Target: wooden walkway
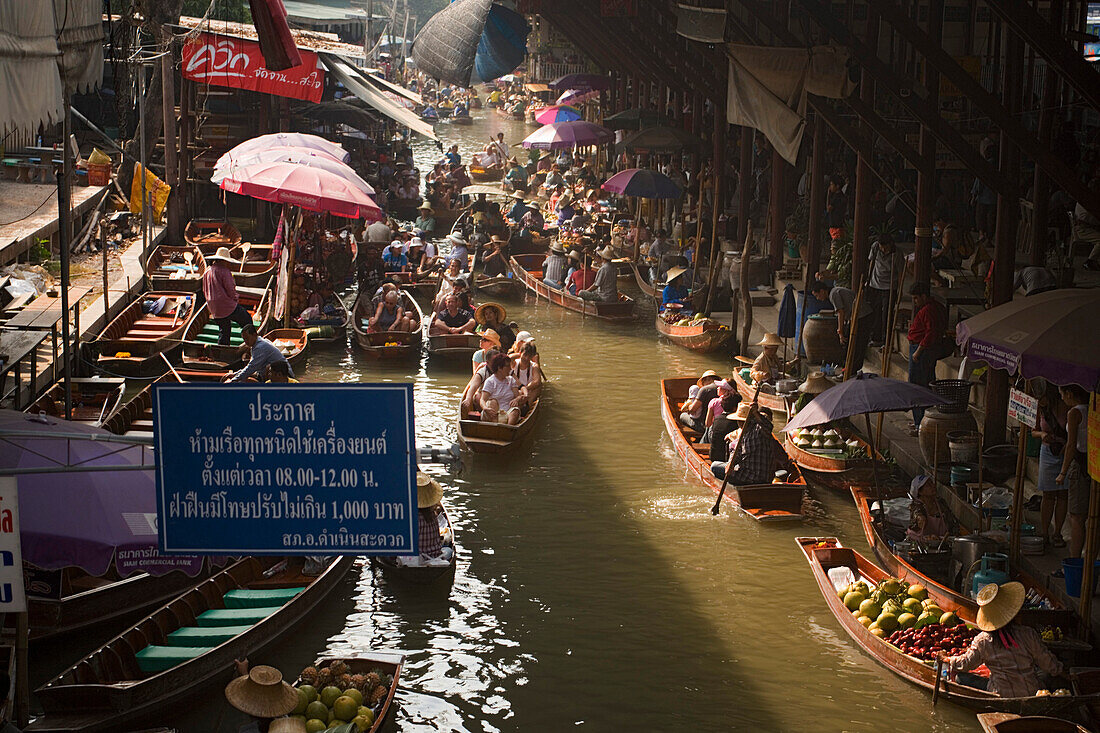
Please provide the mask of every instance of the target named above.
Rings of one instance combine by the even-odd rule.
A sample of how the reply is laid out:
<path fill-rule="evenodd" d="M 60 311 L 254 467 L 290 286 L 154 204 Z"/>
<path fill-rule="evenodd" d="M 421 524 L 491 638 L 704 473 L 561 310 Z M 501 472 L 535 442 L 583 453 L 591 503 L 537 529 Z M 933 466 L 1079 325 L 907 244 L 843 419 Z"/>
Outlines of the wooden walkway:
<path fill-rule="evenodd" d="M 56 185 L 50 184 L 38 184 L 20 183 L 9 180 L 0 180 L 0 201 L 4 202 L 3 210 L 0 214 L 0 265 L 9 264 L 32 247 L 37 241 L 48 240 L 51 252 L 57 252 L 58 214 Z M 72 215 L 74 233 L 81 230 L 84 218 L 96 206 L 107 186 L 75 186 L 72 190 Z"/>

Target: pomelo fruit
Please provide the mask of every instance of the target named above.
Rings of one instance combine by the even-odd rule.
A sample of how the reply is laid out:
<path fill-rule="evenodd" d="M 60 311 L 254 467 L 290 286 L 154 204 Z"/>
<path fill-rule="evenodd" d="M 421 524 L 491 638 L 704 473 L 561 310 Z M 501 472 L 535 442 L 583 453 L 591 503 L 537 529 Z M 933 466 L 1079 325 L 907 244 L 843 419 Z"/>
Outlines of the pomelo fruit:
<path fill-rule="evenodd" d="M 314 686 L 306 684 L 307 685 L 302 685 L 297 688 L 300 691 L 305 693 L 309 699 L 308 698 L 307 704 L 318 699 L 318 692 Z"/>
<path fill-rule="evenodd" d="M 924 612 L 934 614 L 937 620 L 944 614 L 944 611 L 934 604 L 929 605 L 924 607 Z"/>
<path fill-rule="evenodd" d="M 922 601 L 928 597 L 927 590 L 921 585 L 916 584 L 909 586 L 908 595 L 912 598 Z"/>
<path fill-rule="evenodd" d="M 907 612 L 897 616 L 897 622 L 900 629 L 911 629 L 916 623 L 918 617 L 912 613 Z"/>
<path fill-rule="evenodd" d="M 356 701 L 356 707 L 363 705 L 363 695 L 358 689 L 350 688 L 345 690 L 342 696 L 352 697 L 351 698 Z"/>
<path fill-rule="evenodd" d="M 883 612 L 877 619 L 877 626 L 888 634 L 892 632 L 898 628 L 898 619 L 894 614 Z"/>
<path fill-rule="evenodd" d="M 905 600 L 902 604 L 903 610 L 911 614 L 919 615 L 922 610 L 920 601 L 916 598 L 910 597 Z"/>
<path fill-rule="evenodd" d="M 880 628 L 876 627 L 869 630 L 874 635 L 880 638 L 885 638 L 886 632 Z"/>
<path fill-rule="evenodd" d="M 321 720 L 327 725 L 329 714 L 328 708 L 322 701 L 313 701 L 307 705 L 305 712 L 307 721 L 312 719 Z"/>
<path fill-rule="evenodd" d="M 925 611 L 919 616 L 915 625 L 915 629 L 920 629 L 926 626 L 938 623 L 940 614 L 935 614 Z"/>
<path fill-rule="evenodd" d="M 876 618 L 881 614 L 882 610 L 880 606 L 870 599 L 866 599 L 860 604 L 858 608 L 861 614 L 872 618 Z"/>
<path fill-rule="evenodd" d="M 887 595 L 897 595 L 901 590 L 901 586 L 899 581 L 894 578 L 889 578 L 881 582 L 878 587 Z"/>
<path fill-rule="evenodd" d="M 357 716 L 350 721 L 354 724 L 360 733 L 364 733 L 369 730 L 372 724 L 372 721 L 363 716 Z"/>
<path fill-rule="evenodd" d="M 345 721 L 349 721 L 356 716 L 359 704 L 356 700 L 351 697 L 344 695 L 335 700 L 333 706 L 333 711 L 336 718 Z"/>
<path fill-rule="evenodd" d="M 327 707 L 332 707 L 332 706 L 336 699 L 342 695 L 342 691 L 337 687 L 333 686 L 328 686 L 320 691 L 320 701 Z"/>
<path fill-rule="evenodd" d="M 372 725 L 375 718 L 375 714 L 371 708 L 364 706 L 360 706 L 357 712 L 357 717 L 361 717 L 366 718 Z"/>
<path fill-rule="evenodd" d="M 856 591 L 847 593 L 843 600 L 846 607 L 850 610 L 857 610 L 867 597 L 863 593 Z"/>
<path fill-rule="evenodd" d="M 298 703 L 292 711 L 292 714 L 304 714 L 308 705 L 312 702 L 307 693 L 301 689 L 296 690 L 298 697 Z"/>
<path fill-rule="evenodd" d="M 959 618 L 952 612 L 946 612 L 939 618 L 939 624 L 949 627 L 957 626 L 960 622 Z"/>
<path fill-rule="evenodd" d="M 857 618 L 857 621 L 865 627 L 869 627 L 874 621 L 874 619 L 868 616 L 862 615 Z"/>
<path fill-rule="evenodd" d="M 306 729 L 307 733 L 320 733 L 328 728 L 327 723 L 322 721 L 319 719 L 310 719 L 306 721 Z"/>

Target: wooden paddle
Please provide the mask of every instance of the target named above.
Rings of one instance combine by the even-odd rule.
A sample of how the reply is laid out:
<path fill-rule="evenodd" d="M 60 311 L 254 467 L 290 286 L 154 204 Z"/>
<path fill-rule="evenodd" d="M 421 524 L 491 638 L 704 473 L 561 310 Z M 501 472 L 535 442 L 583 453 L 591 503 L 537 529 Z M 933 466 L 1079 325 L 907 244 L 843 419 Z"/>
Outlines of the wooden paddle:
<path fill-rule="evenodd" d="M 932 702 L 933 708 L 937 703 L 941 683 L 941 675 L 943 664 L 942 656 L 936 659 L 935 670 L 935 680 L 932 695 Z"/>
<path fill-rule="evenodd" d="M 251 243 L 246 242 L 241 245 L 242 252 L 241 259 L 241 263 L 239 272 L 243 272 L 245 264 L 247 260 L 248 253 L 251 247 Z"/>
<path fill-rule="evenodd" d="M 173 375 L 181 384 L 185 382 L 175 369 L 163 352 L 160 353 L 161 358 L 165 361 L 169 369 Z"/>
<path fill-rule="evenodd" d="M 192 265 L 194 258 L 194 253 L 190 250 L 183 252 L 183 258 L 187 266 L 187 270 L 189 273 L 194 271 Z"/>
<path fill-rule="evenodd" d="M 723 481 L 717 500 L 711 511 L 711 515 L 718 515 L 720 510 L 721 502 L 724 496 L 732 470 L 738 460 L 743 453 L 744 441 L 739 439 L 738 444 L 733 456 L 731 456 L 728 462 Z M 750 411 L 749 415 L 741 429 L 741 435 L 744 437 L 746 429 L 755 421 L 756 417 L 755 411 Z M 760 387 L 758 386 L 754 395 L 753 405 L 757 406 Z"/>

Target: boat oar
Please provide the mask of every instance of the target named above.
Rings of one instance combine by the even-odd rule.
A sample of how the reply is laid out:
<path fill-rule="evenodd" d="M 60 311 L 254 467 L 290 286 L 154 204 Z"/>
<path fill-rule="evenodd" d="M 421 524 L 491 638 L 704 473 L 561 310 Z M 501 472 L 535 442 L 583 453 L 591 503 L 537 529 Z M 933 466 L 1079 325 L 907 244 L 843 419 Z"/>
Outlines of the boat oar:
<path fill-rule="evenodd" d="M 247 260 L 248 253 L 251 247 L 251 243 L 246 242 L 241 245 L 242 252 L 241 259 L 241 263 L 239 272 L 243 273 L 245 264 Z"/>
<path fill-rule="evenodd" d="M 932 694 L 932 702 L 933 708 L 937 703 L 941 683 L 941 675 L 943 664 L 943 657 L 938 657 L 936 661 L 934 673 L 935 675 L 935 679 Z"/>
<path fill-rule="evenodd" d="M 741 439 L 739 439 L 737 447 L 728 462 L 723 481 L 717 500 L 711 511 L 711 515 L 718 515 L 720 511 L 720 507 L 733 469 L 742 454 L 745 441 L 743 439 L 750 426 L 754 424 L 756 416 L 755 411 L 750 411 L 748 416 L 741 430 Z M 754 406 L 759 393 L 759 386 L 754 399 Z"/>
<path fill-rule="evenodd" d="M 175 369 L 169 360 L 162 351 L 159 355 L 160 355 L 167 365 L 169 369 L 176 379 L 181 383 L 185 382 L 179 374 Z"/>
<path fill-rule="evenodd" d="M 190 273 L 194 271 L 192 265 L 194 258 L 194 253 L 190 250 L 188 250 L 183 253 L 183 258 L 187 266 L 187 272 Z"/>

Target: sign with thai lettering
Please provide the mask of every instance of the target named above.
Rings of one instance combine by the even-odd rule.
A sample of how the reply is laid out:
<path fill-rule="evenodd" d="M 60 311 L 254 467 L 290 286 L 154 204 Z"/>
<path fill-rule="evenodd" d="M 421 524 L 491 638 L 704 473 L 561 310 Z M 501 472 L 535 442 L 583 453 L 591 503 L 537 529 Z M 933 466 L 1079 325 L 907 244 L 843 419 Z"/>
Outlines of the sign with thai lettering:
<path fill-rule="evenodd" d="M 1037 427 L 1038 421 L 1038 399 L 1012 387 L 1010 390 L 1007 416 L 1033 429 Z"/>
<path fill-rule="evenodd" d="M 24 585 L 19 518 L 18 513 L 19 504 L 16 476 L 0 477 L 0 613 L 21 613 L 27 611 Z"/>
<path fill-rule="evenodd" d="M 154 432 L 157 457 L 158 524 L 160 549 L 166 553 L 230 555 L 248 554 L 313 555 L 408 555 L 417 553 L 417 516 L 412 384 L 228 385 L 156 385 L 154 393 Z"/>
<path fill-rule="evenodd" d="M 324 72 L 320 66 L 318 54 L 299 48 L 302 65 L 279 71 L 267 70 L 259 43 L 254 41 L 208 33 L 202 33 L 182 47 L 182 73 L 184 78 L 197 82 L 258 92 L 315 102 L 320 102 L 324 88 Z"/>

